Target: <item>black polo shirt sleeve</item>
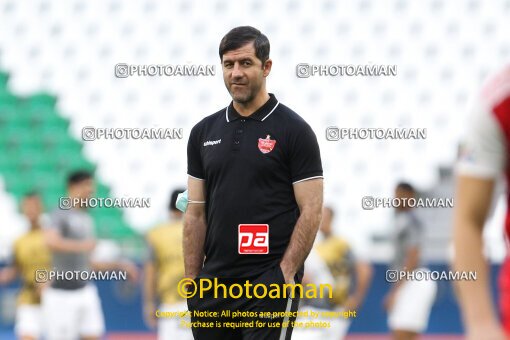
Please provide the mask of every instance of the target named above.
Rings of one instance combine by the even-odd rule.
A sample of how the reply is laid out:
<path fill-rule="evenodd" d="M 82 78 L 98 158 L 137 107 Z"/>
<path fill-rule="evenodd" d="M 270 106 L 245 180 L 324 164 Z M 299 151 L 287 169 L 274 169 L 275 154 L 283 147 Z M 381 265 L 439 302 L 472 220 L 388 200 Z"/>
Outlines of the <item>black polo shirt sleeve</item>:
<path fill-rule="evenodd" d="M 303 122 L 300 129 L 295 130 L 291 135 L 289 147 L 290 147 L 290 164 L 291 180 L 293 184 L 303 180 L 315 178 L 322 178 L 323 174 L 319 145 L 315 134 L 312 129 L 307 123 Z"/>
<path fill-rule="evenodd" d="M 205 179 L 203 167 L 200 142 L 201 144 L 200 129 L 200 125 L 198 124 L 192 128 L 188 142 L 187 149 L 187 171 L 188 175 L 198 179 Z"/>

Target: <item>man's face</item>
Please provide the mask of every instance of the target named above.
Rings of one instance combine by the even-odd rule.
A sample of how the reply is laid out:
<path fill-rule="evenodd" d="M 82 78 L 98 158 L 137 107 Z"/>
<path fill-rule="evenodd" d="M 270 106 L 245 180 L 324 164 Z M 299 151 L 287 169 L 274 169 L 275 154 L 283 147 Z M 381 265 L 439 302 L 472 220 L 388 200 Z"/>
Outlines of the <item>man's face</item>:
<path fill-rule="evenodd" d="M 90 198 L 95 190 L 94 181 L 93 179 L 86 179 L 84 180 L 74 184 L 69 187 L 69 192 L 70 196 L 79 198 L 84 199 Z"/>
<path fill-rule="evenodd" d="M 397 187 L 395 191 L 395 197 L 401 200 L 399 207 L 397 207 L 397 210 L 408 210 L 409 208 L 408 204 L 406 204 L 409 199 L 411 198 L 415 198 L 415 194 L 411 191 L 398 187 Z"/>
<path fill-rule="evenodd" d="M 21 206 L 22 213 L 27 217 L 29 221 L 34 222 L 36 222 L 41 214 L 42 214 L 43 210 L 41 199 L 37 196 L 29 196 L 24 199 Z"/>
<path fill-rule="evenodd" d="M 253 42 L 250 42 L 238 49 L 226 52 L 223 56 L 222 63 L 223 76 L 225 84 L 233 100 L 238 103 L 249 103 L 259 92 L 264 84 L 265 77 L 269 74 L 271 67 L 271 60 L 267 60 L 264 65 L 256 56 Z"/>

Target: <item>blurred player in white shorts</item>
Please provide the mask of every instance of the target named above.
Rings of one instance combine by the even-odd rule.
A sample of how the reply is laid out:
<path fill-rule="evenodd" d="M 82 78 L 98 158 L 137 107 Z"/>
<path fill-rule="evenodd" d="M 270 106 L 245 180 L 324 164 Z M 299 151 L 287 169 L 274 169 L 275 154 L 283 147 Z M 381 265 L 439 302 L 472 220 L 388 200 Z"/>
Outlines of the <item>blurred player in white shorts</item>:
<path fill-rule="evenodd" d="M 305 263 L 305 274 L 302 285 L 313 284 L 318 288 L 320 284 L 328 284 L 333 287 L 332 300 L 328 297 L 329 292 L 325 291 L 325 297 L 321 299 L 303 299 L 300 312 L 312 311 L 319 314 L 323 312 L 347 312 L 346 317 L 336 317 L 320 316 L 316 318 L 298 317 L 297 322 L 305 323 L 308 321 L 329 323 L 330 327 L 324 328 L 313 327 L 309 328 L 295 327 L 293 334 L 293 340 L 342 340 L 348 332 L 352 319 L 365 298 L 372 276 L 372 269 L 369 263 L 353 252 L 353 250 L 345 240 L 333 234 L 332 225 L 334 214 L 333 209 L 324 206 L 320 228 L 320 232 L 317 236 L 314 246 Z"/>
<path fill-rule="evenodd" d="M 395 254 L 393 262 L 389 268 L 395 275 L 386 275 L 392 282 L 392 287 L 385 297 L 384 304 L 388 312 L 388 325 L 393 334 L 393 338 L 399 340 L 417 339 L 418 335 L 426 330 L 431 310 L 436 296 L 437 284 L 431 280 L 412 279 L 395 280 L 403 270 L 409 273 L 416 271 L 429 271 L 424 267 L 420 267 L 420 250 L 423 237 L 423 227 L 411 207 L 404 202 L 411 198 L 415 198 L 415 189 L 408 183 L 401 182 L 396 186 L 395 197 L 402 200 L 395 212 L 395 226 L 392 237 Z M 420 274 L 415 276 L 420 279 Z M 408 276 L 412 278 L 413 274 Z"/>
<path fill-rule="evenodd" d="M 49 340 L 100 339 L 105 330 L 104 320 L 100 301 L 96 286 L 91 282 L 82 279 L 83 275 L 70 278 L 56 276 L 42 292 L 42 304 L 45 339 Z M 59 273 L 70 272 L 115 271 L 125 271 L 130 279 L 136 280 L 138 271 L 135 265 L 129 262 L 121 262 L 101 263 L 92 261 L 90 255 L 96 244 L 94 233 L 94 223 L 86 208 L 82 206 L 73 204 L 69 209 L 62 209 L 58 208 L 51 214 L 49 223 L 45 230 L 46 242 L 52 252 L 53 264 L 53 270 Z M 73 198 L 85 199 L 90 198 L 94 190 L 94 181 L 91 173 L 84 171 L 78 171 L 71 174 L 68 179 L 68 196 L 72 202 Z"/>
<path fill-rule="evenodd" d="M 14 281 L 19 275 L 22 279 L 22 287 L 17 299 L 17 304 L 15 324 L 15 333 L 20 340 L 30 340 L 39 339 L 42 334 L 42 317 L 40 303 L 40 293 L 42 286 L 37 280 L 37 271 L 44 271 L 50 268 L 51 261 L 50 252 L 45 243 L 40 224 L 43 210 L 40 197 L 35 193 L 29 193 L 23 199 L 21 207 L 23 215 L 25 216 L 30 224 L 30 230 L 14 242 L 14 252 L 13 263 L 7 267 L 0 270 L 0 284 L 5 284 Z"/>
<path fill-rule="evenodd" d="M 149 250 L 149 258 L 145 265 L 144 276 L 144 314 L 147 325 L 151 328 L 158 327 L 158 340 L 166 339 L 181 340 L 193 339 L 191 328 L 181 326 L 181 317 L 161 317 L 156 319 L 157 302 L 161 303 L 158 309 L 162 312 L 183 312 L 189 310 L 185 299 L 179 296 L 177 288 L 179 282 L 184 276 L 184 263 L 182 245 L 183 213 L 176 208 L 177 195 L 186 189 L 174 190 L 171 196 L 169 207 L 170 215 L 170 221 L 160 225 L 149 231 L 146 237 Z M 185 316 L 184 320 L 190 323 L 190 318 Z"/>

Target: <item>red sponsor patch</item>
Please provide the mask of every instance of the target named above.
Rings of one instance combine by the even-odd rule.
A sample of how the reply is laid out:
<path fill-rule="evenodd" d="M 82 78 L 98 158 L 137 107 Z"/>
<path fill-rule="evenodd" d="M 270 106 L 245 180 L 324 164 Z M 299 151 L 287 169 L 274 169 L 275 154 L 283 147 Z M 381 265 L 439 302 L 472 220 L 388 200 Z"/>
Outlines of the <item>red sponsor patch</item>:
<path fill-rule="evenodd" d="M 239 224 L 238 229 L 238 250 L 239 254 L 269 254 L 269 224 Z"/>
<path fill-rule="evenodd" d="M 277 140 L 271 139 L 270 135 L 267 135 L 265 139 L 261 138 L 258 139 L 258 147 L 261 152 L 265 154 L 270 152 L 273 150 Z"/>

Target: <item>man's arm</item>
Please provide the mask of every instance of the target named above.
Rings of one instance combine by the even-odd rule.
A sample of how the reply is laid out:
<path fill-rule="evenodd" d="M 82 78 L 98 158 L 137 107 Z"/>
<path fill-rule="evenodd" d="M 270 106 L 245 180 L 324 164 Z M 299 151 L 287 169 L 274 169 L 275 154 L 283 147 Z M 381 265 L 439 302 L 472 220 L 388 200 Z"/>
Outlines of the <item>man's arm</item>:
<path fill-rule="evenodd" d="M 188 176 L 188 196 L 189 202 L 185 214 L 183 232 L 183 247 L 185 271 L 185 277 L 194 278 L 198 275 L 203 266 L 204 258 L 204 245 L 207 226 L 206 227 L 205 207 L 205 203 L 193 203 L 196 202 L 205 202 L 205 181 Z"/>
<path fill-rule="evenodd" d="M 151 328 L 155 328 L 157 323 L 155 315 L 156 307 L 156 269 L 152 258 L 151 260 L 146 261 L 144 268 L 144 318 L 147 324 Z"/>
<path fill-rule="evenodd" d="M 125 271 L 128 277 L 132 282 L 136 282 L 139 276 L 139 272 L 137 266 L 133 262 L 126 260 L 120 261 L 111 261 L 107 262 L 99 261 L 91 261 L 91 268 L 95 271 Z"/>
<path fill-rule="evenodd" d="M 455 271 L 476 271 L 478 280 L 472 281 L 457 281 L 458 292 L 469 339 L 505 339 L 498 322 L 490 291 L 489 276 L 489 268 L 483 254 L 483 246 L 482 231 L 490 206 L 495 183 L 494 179 L 482 179 L 465 176 L 459 176 L 455 201 L 456 206 L 454 214 L 454 244 L 455 250 L 454 267 Z"/>
<path fill-rule="evenodd" d="M 4 268 L 0 269 L 0 285 L 2 285 L 10 283 L 16 279 L 18 275 L 18 271 L 16 267 L 12 265 Z"/>
<path fill-rule="evenodd" d="M 408 271 L 406 272 L 411 272 L 417 268 L 419 262 L 420 250 L 419 245 L 413 245 L 408 248 L 405 255 L 405 260 L 403 264 L 403 270 Z M 384 307 L 388 310 L 392 309 L 394 304 L 396 293 L 402 285 L 404 281 L 402 280 L 397 280 L 396 282 L 392 283 L 390 291 L 386 295 L 384 299 Z M 415 236 L 418 238 L 421 236 L 417 235 Z M 414 240 L 418 242 L 418 239 Z"/>
<path fill-rule="evenodd" d="M 76 240 L 65 238 L 54 228 L 45 229 L 44 234 L 46 243 L 50 250 L 54 251 L 72 253 L 77 253 L 88 252 L 92 251 L 95 247 L 96 241 L 92 239 L 84 240 Z"/>
<path fill-rule="evenodd" d="M 373 273 L 373 269 L 370 263 L 363 261 L 356 261 L 355 265 L 356 285 L 354 292 L 349 296 L 345 304 L 345 309 L 350 310 L 355 310 L 362 304 L 364 300 L 372 279 Z"/>
<path fill-rule="evenodd" d="M 417 267 L 419 263 L 420 249 L 418 245 L 414 246 L 412 246 L 407 250 L 405 260 L 403 264 L 403 268 L 406 272 L 410 272 L 414 271 Z M 398 280 L 398 281 L 392 284 L 392 286 L 391 291 L 395 291 L 401 286 L 403 281 L 402 280 Z"/>
<path fill-rule="evenodd" d="M 295 226 L 288 246 L 280 264 L 286 283 L 293 283 L 293 277 L 298 270 L 303 264 L 311 249 L 317 233 L 321 219 L 322 214 L 323 196 L 323 178 L 302 181 L 294 184 L 294 188 L 295 198 L 300 210 L 300 216 Z"/>

